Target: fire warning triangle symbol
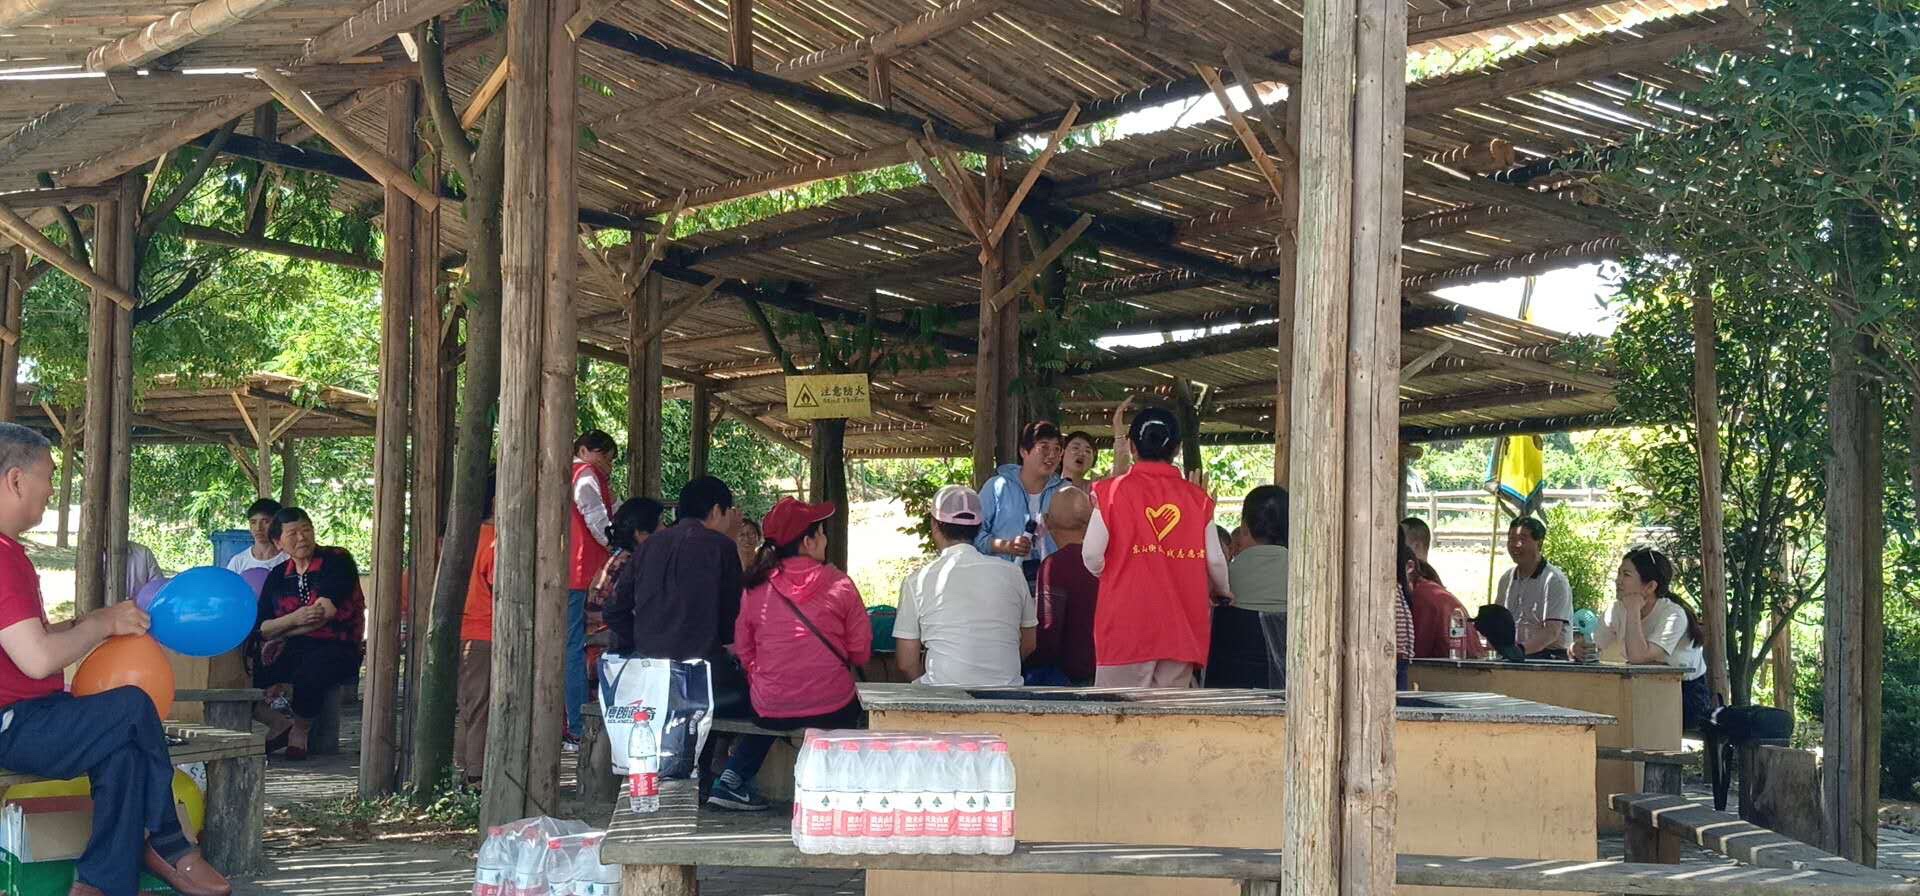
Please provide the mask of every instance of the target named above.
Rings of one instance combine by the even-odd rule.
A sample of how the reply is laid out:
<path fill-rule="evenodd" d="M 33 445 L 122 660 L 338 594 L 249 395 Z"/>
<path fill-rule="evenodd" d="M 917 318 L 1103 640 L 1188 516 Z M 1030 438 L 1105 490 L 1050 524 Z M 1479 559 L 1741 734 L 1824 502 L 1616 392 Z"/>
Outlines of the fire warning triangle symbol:
<path fill-rule="evenodd" d="M 810 384 L 803 383 L 799 387 L 796 397 L 795 406 L 802 408 L 816 408 L 820 406 L 819 402 L 812 389 Z"/>

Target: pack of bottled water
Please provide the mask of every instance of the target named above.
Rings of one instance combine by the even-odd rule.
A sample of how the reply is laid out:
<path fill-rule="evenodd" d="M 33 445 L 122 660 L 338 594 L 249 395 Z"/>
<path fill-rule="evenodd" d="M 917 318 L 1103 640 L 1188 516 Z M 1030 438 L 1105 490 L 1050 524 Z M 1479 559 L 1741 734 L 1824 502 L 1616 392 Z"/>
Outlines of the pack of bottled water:
<path fill-rule="evenodd" d="M 996 735 L 899 733 L 853 730 L 808 730 L 796 767 L 792 838 L 797 848 L 808 854 L 1011 854 L 1015 844 L 1015 770 L 1007 743 Z"/>
<path fill-rule="evenodd" d="M 473 896 L 617 896 L 620 892 L 620 867 L 600 864 L 600 848 L 605 834 L 580 822 L 537 817 L 490 828 L 478 854 Z"/>

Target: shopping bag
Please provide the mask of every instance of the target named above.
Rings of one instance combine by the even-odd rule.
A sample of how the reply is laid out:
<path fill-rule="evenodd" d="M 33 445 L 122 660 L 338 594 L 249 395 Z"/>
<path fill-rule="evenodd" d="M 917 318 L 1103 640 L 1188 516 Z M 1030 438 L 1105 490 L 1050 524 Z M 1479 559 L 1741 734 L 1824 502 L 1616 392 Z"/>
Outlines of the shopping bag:
<path fill-rule="evenodd" d="M 629 739 L 636 726 L 650 726 L 660 747 L 660 779 L 695 777 L 700 753 L 712 726 L 713 692 L 711 665 L 701 660 L 685 661 L 626 657 L 608 652 L 600 658 L 600 698 L 614 774 L 626 775 Z"/>

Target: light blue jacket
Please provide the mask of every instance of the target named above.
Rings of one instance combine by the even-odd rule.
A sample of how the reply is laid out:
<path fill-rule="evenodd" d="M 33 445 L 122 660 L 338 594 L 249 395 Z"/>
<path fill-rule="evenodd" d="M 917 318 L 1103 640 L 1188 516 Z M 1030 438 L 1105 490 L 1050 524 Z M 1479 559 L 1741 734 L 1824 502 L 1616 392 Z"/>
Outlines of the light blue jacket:
<path fill-rule="evenodd" d="M 1013 562 L 1015 558 L 993 552 L 991 545 L 994 539 L 1014 539 L 1024 533 L 1029 514 L 1026 491 L 1021 479 L 1021 465 L 1004 463 L 980 489 L 984 517 L 980 531 L 975 540 L 975 546 L 985 555 Z M 1042 513 L 1047 509 L 1054 493 L 1067 482 L 1057 474 L 1051 474 L 1042 491 L 1040 503 Z M 1043 559 L 1058 549 L 1050 535 L 1043 534 L 1038 543 L 1037 559 Z"/>

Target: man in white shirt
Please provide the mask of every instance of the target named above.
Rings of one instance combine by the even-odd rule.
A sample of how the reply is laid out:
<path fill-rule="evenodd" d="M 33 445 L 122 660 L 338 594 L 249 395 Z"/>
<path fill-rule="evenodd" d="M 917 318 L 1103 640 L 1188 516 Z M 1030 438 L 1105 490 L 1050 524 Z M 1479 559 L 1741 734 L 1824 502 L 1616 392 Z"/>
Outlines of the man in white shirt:
<path fill-rule="evenodd" d="M 931 562 L 903 580 L 894 630 L 901 673 L 917 684 L 968 687 L 1016 686 L 1023 683 L 1021 661 L 1035 649 L 1038 623 L 1036 601 L 1018 567 L 980 553 L 973 545 L 983 519 L 980 495 L 968 487 L 954 485 L 941 489 L 933 503 L 933 537 L 941 553 Z"/>
<path fill-rule="evenodd" d="M 276 546 L 268 535 L 274 517 L 282 507 L 278 502 L 270 498 L 259 498 L 248 507 L 246 514 L 249 530 L 254 540 L 253 545 L 230 558 L 226 564 L 227 569 L 236 573 L 243 573 L 252 568 L 273 568 L 287 561 L 288 555 Z"/>
<path fill-rule="evenodd" d="M 1532 659 L 1567 659 L 1571 640 L 1571 620 L 1574 608 L 1570 583 L 1564 572 L 1552 566 L 1542 555 L 1548 527 L 1535 517 L 1521 517 L 1510 524 L 1507 547 L 1515 566 L 1499 578 L 1495 604 L 1510 610 L 1515 622 L 1517 644 Z"/>

